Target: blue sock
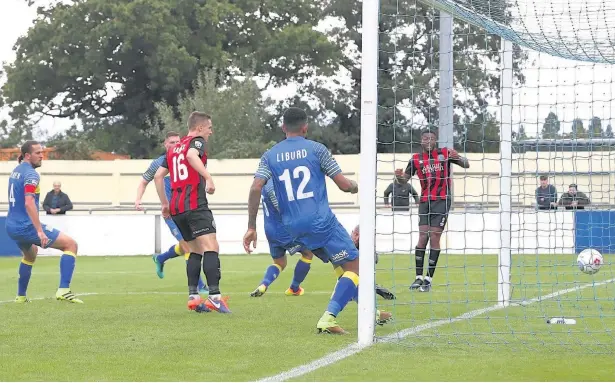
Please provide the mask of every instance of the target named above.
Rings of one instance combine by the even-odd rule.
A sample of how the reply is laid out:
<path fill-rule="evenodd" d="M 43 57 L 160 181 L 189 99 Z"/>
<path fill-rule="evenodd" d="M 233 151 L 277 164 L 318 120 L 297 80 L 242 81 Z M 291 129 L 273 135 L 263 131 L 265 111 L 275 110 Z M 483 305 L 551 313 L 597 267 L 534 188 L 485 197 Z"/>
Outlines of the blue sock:
<path fill-rule="evenodd" d="M 303 282 L 310 270 L 312 260 L 308 259 L 303 256 L 301 256 L 296 265 L 294 270 L 294 274 L 292 282 L 290 288 L 294 291 L 298 290 L 301 283 Z"/>
<path fill-rule="evenodd" d="M 334 270 L 338 279 L 339 280 L 342 276 L 344 273 L 344 272 L 341 266 L 337 266 L 339 267 L 335 267 Z M 355 296 L 350 300 L 355 302 L 358 303 L 358 289 L 357 287 L 355 294 Z"/>
<path fill-rule="evenodd" d="M 335 316 L 336 316 L 342 311 L 349 301 L 351 301 L 357 294 L 357 288 L 359 280 L 358 275 L 350 271 L 346 271 L 338 281 L 335 287 L 334 292 L 326 311 Z"/>
<path fill-rule="evenodd" d="M 164 264 L 167 260 L 183 255 L 183 253 L 179 244 L 178 244 L 171 246 L 166 252 L 162 253 L 157 256 L 157 260 L 162 264 Z"/>
<path fill-rule="evenodd" d="M 281 267 L 276 264 L 271 264 L 267 269 L 261 284 L 266 286 L 267 287 L 278 277 L 282 270 Z"/>
<path fill-rule="evenodd" d="M 34 264 L 22 259 L 19 268 L 18 291 L 17 296 L 26 296 L 27 289 L 31 275 L 33 265 Z"/>
<path fill-rule="evenodd" d="M 60 283 L 59 288 L 69 288 L 72 278 L 75 266 L 76 260 L 76 255 L 71 252 L 66 252 L 61 256 L 60 263 Z"/>
<path fill-rule="evenodd" d="M 198 286 L 197 287 L 199 291 L 203 289 L 205 286 L 205 285 L 202 279 L 202 276 L 199 276 Z M 188 260 L 186 258 L 186 264 L 188 264 Z"/>

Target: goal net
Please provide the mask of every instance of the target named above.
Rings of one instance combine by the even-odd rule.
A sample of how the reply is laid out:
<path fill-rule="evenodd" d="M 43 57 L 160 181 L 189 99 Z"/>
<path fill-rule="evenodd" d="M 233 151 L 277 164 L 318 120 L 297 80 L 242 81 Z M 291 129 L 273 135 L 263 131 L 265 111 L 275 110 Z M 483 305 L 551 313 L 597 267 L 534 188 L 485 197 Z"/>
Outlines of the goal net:
<path fill-rule="evenodd" d="M 595 353 L 615 353 L 615 268 L 612 263 L 615 246 L 615 163 L 613 131 L 615 104 L 615 4 L 607 0 L 582 1 L 552 0 L 381 0 L 363 0 L 363 33 L 361 203 L 361 280 L 372 282 L 366 271 L 375 270 L 373 283 L 389 288 L 396 296 L 396 300 L 375 299 L 377 309 L 393 312 L 394 322 L 384 327 L 372 326 L 364 317 L 374 303 L 368 286 L 360 290 L 359 338 L 365 343 L 372 341 L 397 342 L 413 347 L 448 345 L 504 345 L 515 348 L 565 348 Z M 419 206 L 394 171 L 405 168 L 413 153 L 422 153 L 421 130 L 428 127 L 438 129 L 438 148 L 453 148 L 470 161 L 469 169 L 451 165 L 450 213 L 440 241 L 441 250 L 429 291 L 409 289 L 417 275 L 416 249 L 419 243 Z M 589 276 L 578 268 L 576 254 L 587 247 L 601 251 L 605 261 L 598 273 Z M 427 244 L 422 275 L 428 275 L 431 247 Z M 416 174 L 409 181 L 420 196 L 420 179 Z M 367 255 L 373 248 L 380 257 L 376 266 Z M 437 170 L 427 169 L 426 177 L 436 177 Z M 564 317 L 566 324 L 546 322 Z M 388 187 L 393 192 L 388 199 L 383 196 Z M 387 205 L 402 204 L 405 197 L 407 208 Z"/>

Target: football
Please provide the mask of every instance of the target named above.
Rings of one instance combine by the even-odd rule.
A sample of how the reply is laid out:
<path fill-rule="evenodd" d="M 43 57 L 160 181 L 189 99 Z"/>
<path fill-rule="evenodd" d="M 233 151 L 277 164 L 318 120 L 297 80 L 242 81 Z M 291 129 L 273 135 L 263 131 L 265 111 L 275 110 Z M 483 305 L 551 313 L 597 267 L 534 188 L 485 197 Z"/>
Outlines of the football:
<path fill-rule="evenodd" d="M 581 271 L 587 274 L 594 274 L 598 272 L 602 266 L 604 262 L 603 257 L 600 252 L 594 249 L 588 249 L 585 249 L 578 254 L 577 261 L 578 266 Z"/>

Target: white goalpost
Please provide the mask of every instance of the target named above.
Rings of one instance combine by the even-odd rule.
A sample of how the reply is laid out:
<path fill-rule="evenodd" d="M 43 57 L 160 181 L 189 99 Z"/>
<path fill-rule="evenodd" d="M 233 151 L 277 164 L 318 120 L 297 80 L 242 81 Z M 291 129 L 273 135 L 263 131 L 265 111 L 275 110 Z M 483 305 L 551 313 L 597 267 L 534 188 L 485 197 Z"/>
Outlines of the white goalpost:
<path fill-rule="evenodd" d="M 607 33 L 615 23 L 615 9 L 602 0 L 583 6 L 555 0 L 400 0 L 363 0 L 361 60 L 361 147 L 359 177 L 360 226 L 360 273 L 357 341 L 362 348 L 378 341 L 406 343 L 410 348 L 427 338 L 431 343 L 536 346 L 584 347 L 591 353 L 607 346 L 606 352 L 615 352 L 615 270 L 610 259 L 615 251 L 615 149 L 611 118 L 615 124 L 615 71 L 604 79 L 604 88 L 596 89 L 596 74 L 605 72 L 594 65 L 615 65 L 615 46 Z M 418 208 L 411 197 L 407 211 L 393 211 L 378 203 L 395 170 L 405 167 L 412 154 L 420 150 L 420 129 L 434 125 L 438 127 L 438 147 L 453 148 L 470 160 L 470 170 L 451 166 L 452 206 L 441 242 L 442 250 L 430 292 L 420 293 L 408 289 L 415 276 L 415 249 L 418 238 Z M 589 246 L 602 252 L 606 262 L 599 273 L 590 276 L 579 271 L 575 254 Z M 592 200 L 583 210 L 566 204 L 563 197 L 573 186 Z M 541 177 L 557 190 L 554 204 L 540 205 Z M 374 324 L 377 308 L 393 313 L 393 322 L 381 327 Z M 387 302 L 374 293 L 375 283 L 390 289 L 398 298 Z M 558 327 L 546 324 L 550 318 L 575 318 L 576 327 Z M 596 25 L 575 25 L 582 18 L 601 20 Z M 420 194 L 420 184 L 414 176 L 410 182 Z M 426 271 L 429 245 L 424 259 Z M 374 252 L 380 256 L 376 266 Z"/>

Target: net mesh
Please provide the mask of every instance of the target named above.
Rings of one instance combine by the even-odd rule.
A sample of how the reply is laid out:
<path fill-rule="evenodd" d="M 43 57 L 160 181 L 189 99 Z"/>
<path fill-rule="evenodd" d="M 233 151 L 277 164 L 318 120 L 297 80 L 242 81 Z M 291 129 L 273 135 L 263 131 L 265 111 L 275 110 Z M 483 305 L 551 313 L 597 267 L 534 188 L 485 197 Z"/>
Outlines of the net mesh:
<path fill-rule="evenodd" d="M 615 353 L 615 272 L 611 254 L 615 252 L 615 191 L 612 116 L 615 98 L 612 66 L 613 46 L 607 36 L 614 6 L 604 1 L 585 1 L 582 6 L 564 1 L 443 1 L 382 0 L 380 7 L 378 123 L 376 249 L 380 260 L 376 267 L 376 283 L 391 289 L 397 300 L 378 299 L 378 309 L 392 312 L 395 319 L 391 326 L 377 327 L 377 340 L 415 347 L 444 345 L 496 347 L 506 345 L 505 350 L 554 348 L 596 353 Z M 440 243 L 442 249 L 430 293 L 408 289 L 415 278 L 415 248 L 419 237 L 418 206 L 410 194 L 408 209 L 393 209 L 385 205 L 397 196 L 395 169 L 405 169 L 412 153 L 420 152 L 420 128 L 439 124 L 440 9 L 459 17 L 453 24 L 453 125 L 440 127 L 440 136 L 451 130 L 455 148 L 471 162 L 469 170 L 453 166 L 452 208 Z M 499 204 L 502 164 L 498 153 L 501 141 L 512 145 L 511 277 L 511 306 L 498 305 L 498 259 L 502 211 Z M 502 47 L 499 35 L 513 41 L 513 99 L 512 114 L 513 136 L 500 138 L 501 120 L 500 58 Z M 538 209 L 536 191 L 542 174 L 556 190 L 555 203 L 572 183 L 592 201 L 585 210 Z M 590 246 L 602 252 L 605 263 L 596 275 L 586 275 L 577 268 L 577 252 Z M 563 317 L 577 321 L 574 325 L 547 324 L 547 319 Z M 420 195 L 420 185 L 416 176 L 409 182 Z M 381 199 L 389 186 L 394 195 Z M 423 267 L 428 268 L 429 244 Z"/>

